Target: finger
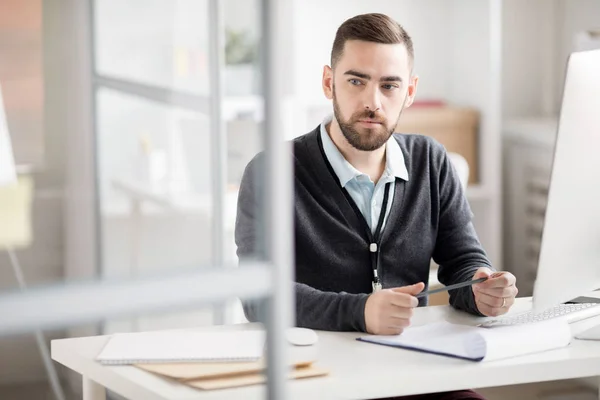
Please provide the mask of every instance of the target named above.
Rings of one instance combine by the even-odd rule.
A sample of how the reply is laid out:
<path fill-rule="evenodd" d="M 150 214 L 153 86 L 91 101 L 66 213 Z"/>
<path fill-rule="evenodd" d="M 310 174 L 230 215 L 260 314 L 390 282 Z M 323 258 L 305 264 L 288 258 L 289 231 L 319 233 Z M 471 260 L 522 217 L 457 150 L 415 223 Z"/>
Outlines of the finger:
<path fill-rule="evenodd" d="M 473 289 L 478 293 L 481 293 L 496 297 L 506 297 L 504 298 L 514 297 L 518 294 L 518 290 L 516 286 L 508 286 L 510 287 L 498 288 L 493 288 L 477 287 Z"/>
<path fill-rule="evenodd" d="M 499 308 L 491 307 L 488 305 L 478 301 L 476 301 L 476 304 L 477 308 L 483 315 L 491 317 L 496 317 L 503 314 L 507 312 L 507 309 L 503 308 Z"/>
<path fill-rule="evenodd" d="M 506 298 L 504 309 L 509 310 L 515 302 L 515 298 L 513 297 L 508 297 L 510 298 Z"/>
<path fill-rule="evenodd" d="M 476 272 L 473 277 L 473 281 L 474 280 L 482 278 L 486 278 L 492 275 L 492 270 L 488 268 L 484 267 L 483 268 L 479 268 Z"/>
<path fill-rule="evenodd" d="M 389 318 L 384 321 L 382 321 L 382 326 L 398 330 L 404 330 L 410 325 L 410 321 L 404 318 Z"/>
<path fill-rule="evenodd" d="M 512 273 L 505 272 L 493 277 L 492 277 L 476 286 L 483 288 L 500 288 L 514 286 L 516 282 L 516 278 Z"/>
<path fill-rule="evenodd" d="M 476 301 L 477 301 L 484 304 L 489 307 L 496 308 L 501 308 L 505 306 L 508 300 L 504 300 L 504 298 L 487 295 L 488 294 L 479 293 L 476 297 Z"/>
<path fill-rule="evenodd" d="M 419 302 L 417 298 L 411 295 L 403 293 L 399 293 L 392 290 L 390 298 L 390 304 L 396 307 L 409 308 L 413 308 L 417 307 Z"/>
<path fill-rule="evenodd" d="M 392 326 L 403 328 L 407 328 L 411 324 L 410 319 L 406 318 L 392 316 L 390 317 L 390 321 L 387 325 Z"/>
<path fill-rule="evenodd" d="M 490 278 L 488 277 L 492 275 L 492 270 L 486 267 L 482 267 L 484 268 L 479 268 L 474 274 L 472 279 L 475 280 L 483 278 Z M 472 290 L 474 290 L 482 284 L 480 283 L 472 286 Z"/>
<path fill-rule="evenodd" d="M 391 290 L 396 293 L 403 293 L 413 295 L 413 296 L 421 292 L 422 292 L 425 287 L 424 282 L 420 282 L 415 284 L 407 286 L 392 288 Z"/>
<path fill-rule="evenodd" d="M 383 328 L 379 334 L 384 335 L 398 335 L 402 334 L 404 329 L 400 327 L 393 326 L 389 326 L 384 328 Z"/>
<path fill-rule="evenodd" d="M 409 319 L 413 317 L 414 313 L 414 309 L 412 308 L 408 308 L 402 307 L 392 306 L 392 308 L 388 311 L 390 318 L 394 318 Z"/>

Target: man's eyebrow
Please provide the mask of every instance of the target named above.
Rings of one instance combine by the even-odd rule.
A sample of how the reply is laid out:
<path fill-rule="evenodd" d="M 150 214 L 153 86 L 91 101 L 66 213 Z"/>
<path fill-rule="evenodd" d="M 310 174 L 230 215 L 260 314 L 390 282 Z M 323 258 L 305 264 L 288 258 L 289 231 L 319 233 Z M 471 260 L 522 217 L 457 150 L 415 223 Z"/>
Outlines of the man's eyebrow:
<path fill-rule="evenodd" d="M 349 70 L 344 73 L 344 75 L 349 75 L 368 80 L 372 79 L 371 75 L 354 70 Z M 402 78 L 398 76 L 385 76 L 380 78 L 380 82 L 402 82 Z"/>
<path fill-rule="evenodd" d="M 349 70 L 345 72 L 344 75 L 350 75 L 358 77 L 364 79 L 370 80 L 371 78 L 371 76 L 367 74 L 363 73 L 353 70 Z"/>
<path fill-rule="evenodd" d="M 385 76 L 381 78 L 380 77 L 380 82 L 402 82 L 402 78 L 398 76 Z"/>

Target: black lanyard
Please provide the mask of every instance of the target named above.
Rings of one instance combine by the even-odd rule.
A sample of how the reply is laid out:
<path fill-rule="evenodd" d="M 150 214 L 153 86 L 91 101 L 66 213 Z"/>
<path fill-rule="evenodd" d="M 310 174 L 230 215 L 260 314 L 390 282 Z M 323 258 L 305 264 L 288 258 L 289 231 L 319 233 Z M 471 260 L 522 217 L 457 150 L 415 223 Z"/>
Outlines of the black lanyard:
<path fill-rule="evenodd" d="M 387 206 L 389 199 L 389 193 L 391 184 L 390 182 L 386 183 L 384 197 L 378 223 L 376 229 L 375 234 L 373 234 L 364 217 L 358 208 L 355 202 L 346 189 L 342 187 L 336 174 L 328 160 L 324 150 L 322 140 L 320 134 L 317 135 L 317 140 L 320 152 L 330 173 L 337 183 L 353 209 L 358 219 L 363 226 L 369 239 L 369 244 L 368 249 L 370 253 L 372 273 L 373 275 L 372 287 L 374 292 L 382 288 L 378 274 L 378 269 L 380 245 L 383 224 L 387 211 Z"/>
<path fill-rule="evenodd" d="M 374 233 L 372 232 L 365 219 L 352 198 L 344 187 L 343 190 L 359 220 L 361 221 L 370 241 L 368 249 L 370 253 L 371 265 L 373 276 L 372 287 L 374 292 L 381 289 L 382 287 L 378 273 L 379 255 L 382 231 L 383 231 L 383 225 L 387 211 L 387 206 L 389 199 L 389 195 L 391 183 L 389 181 L 385 186 L 384 196 L 377 226 Z"/>

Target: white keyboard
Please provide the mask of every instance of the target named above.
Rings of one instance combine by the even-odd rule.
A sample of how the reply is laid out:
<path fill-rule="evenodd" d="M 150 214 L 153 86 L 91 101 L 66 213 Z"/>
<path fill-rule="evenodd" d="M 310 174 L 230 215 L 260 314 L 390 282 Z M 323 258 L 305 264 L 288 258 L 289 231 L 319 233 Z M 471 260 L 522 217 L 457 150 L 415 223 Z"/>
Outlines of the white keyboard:
<path fill-rule="evenodd" d="M 492 327 L 507 326 L 537 322 L 555 318 L 562 318 L 566 319 L 568 323 L 571 323 L 595 316 L 600 315 L 600 304 L 596 303 L 581 303 L 577 304 L 561 304 L 542 312 L 537 312 L 531 311 L 508 316 L 489 320 L 479 326 L 490 328 Z"/>

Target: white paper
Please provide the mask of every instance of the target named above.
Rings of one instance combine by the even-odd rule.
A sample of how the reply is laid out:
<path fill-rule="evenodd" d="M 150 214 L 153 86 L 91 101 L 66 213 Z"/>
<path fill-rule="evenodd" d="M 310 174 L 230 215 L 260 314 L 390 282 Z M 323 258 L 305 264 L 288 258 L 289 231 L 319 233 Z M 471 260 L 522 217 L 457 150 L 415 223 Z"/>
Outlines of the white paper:
<path fill-rule="evenodd" d="M 567 346 L 571 339 L 571 333 L 567 322 L 560 320 L 550 320 L 542 322 L 504 327 L 488 328 L 451 324 L 447 322 L 440 322 L 406 329 L 401 335 L 391 336 L 372 335 L 361 337 L 362 341 L 417 350 L 444 355 L 463 358 L 475 361 L 488 361 L 528 354 Z"/>
<path fill-rule="evenodd" d="M 2 95 L 1 85 L 0 87 L 0 187 L 17 182 L 16 181 L 16 174 L 13 154 L 6 116 Z"/>
<path fill-rule="evenodd" d="M 487 345 L 487 349 L 485 360 L 493 360 L 507 358 L 527 354 L 535 353 L 557 348 L 566 347 L 570 342 L 572 337 L 570 328 L 567 321 L 563 319 L 552 319 L 541 322 L 491 328 L 477 328 Z"/>
<path fill-rule="evenodd" d="M 256 361 L 263 356 L 265 340 L 265 332 L 258 330 L 254 331 L 166 331 L 114 334 L 98 356 L 97 360 L 104 364 L 129 364 L 149 362 L 156 363 L 163 362 L 194 361 L 198 362 L 205 361 Z"/>

